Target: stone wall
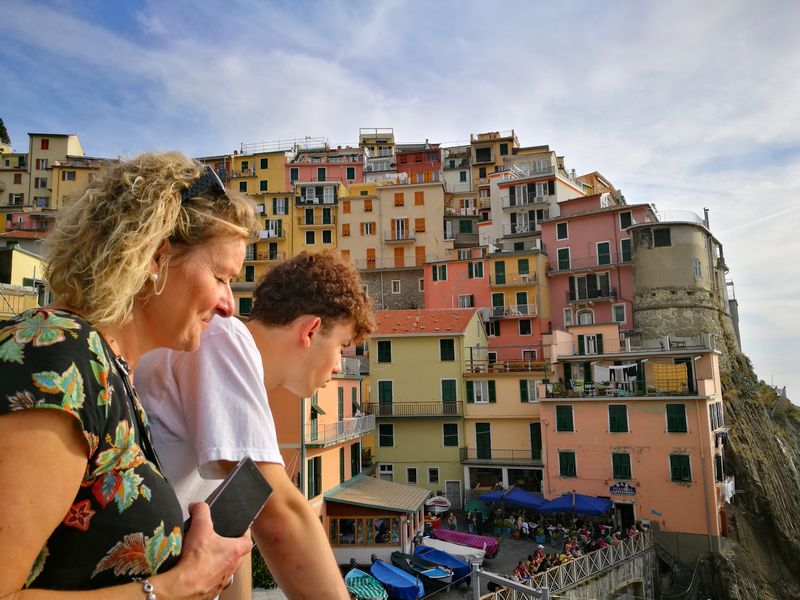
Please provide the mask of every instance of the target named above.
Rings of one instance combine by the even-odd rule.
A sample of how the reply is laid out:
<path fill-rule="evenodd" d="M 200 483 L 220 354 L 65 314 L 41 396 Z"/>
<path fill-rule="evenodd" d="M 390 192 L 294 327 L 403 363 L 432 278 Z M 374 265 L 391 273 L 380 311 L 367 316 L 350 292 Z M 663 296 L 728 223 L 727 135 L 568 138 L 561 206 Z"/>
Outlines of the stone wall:
<path fill-rule="evenodd" d="M 360 271 L 361 277 L 373 302 L 373 309 L 378 310 L 424 309 L 424 293 L 419 288 L 419 280 L 424 277 L 423 267 L 417 268 L 365 270 Z M 400 281 L 400 293 L 393 293 L 392 281 Z"/>

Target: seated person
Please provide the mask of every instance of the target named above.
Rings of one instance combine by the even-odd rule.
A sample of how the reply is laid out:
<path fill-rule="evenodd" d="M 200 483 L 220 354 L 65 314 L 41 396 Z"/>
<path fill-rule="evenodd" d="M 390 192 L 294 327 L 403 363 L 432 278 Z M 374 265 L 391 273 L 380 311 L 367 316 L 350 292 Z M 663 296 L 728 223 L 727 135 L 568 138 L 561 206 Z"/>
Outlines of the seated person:
<path fill-rule="evenodd" d="M 531 574 L 525 566 L 523 561 L 519 561 L 513 573 L 515 579 L 520 581 L 527 580 L 531 579 Z"/>

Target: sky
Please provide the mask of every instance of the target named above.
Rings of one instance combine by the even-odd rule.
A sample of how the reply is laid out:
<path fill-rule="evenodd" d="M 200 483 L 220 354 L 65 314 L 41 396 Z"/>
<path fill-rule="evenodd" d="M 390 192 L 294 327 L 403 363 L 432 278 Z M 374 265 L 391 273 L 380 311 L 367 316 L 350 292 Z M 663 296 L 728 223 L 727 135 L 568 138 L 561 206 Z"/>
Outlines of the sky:
<path fill-rule="evenodd" d="M 477 132 L 515 130 L 522 146 L 548 144 L 579 174 L 597 170 L 621 190 L 629 203 L 653 203 L 660 210 L 710 211 L 710 227 L 722 245 L 738 302 L 743 347 L 761 380 L 787 387 L 789 398 L 800 405 L 800 371 L 794 363 L 800 353 L 800 57 L 800 2 L 785 1 L 533 1 L 268 1 L 4 0 L 0 9 L 0 112 L 17 151 L 27 151 L 27 132 L 78 133 L 88 156 L 131 156 L 142 150 L 178 149 L 194 156 L 231 153 L 242 144 L 309 136 L 327 138 L 332 145 L 357 145 L 359 127 L 393 127 L 398 142 L 458 142 Z"/>

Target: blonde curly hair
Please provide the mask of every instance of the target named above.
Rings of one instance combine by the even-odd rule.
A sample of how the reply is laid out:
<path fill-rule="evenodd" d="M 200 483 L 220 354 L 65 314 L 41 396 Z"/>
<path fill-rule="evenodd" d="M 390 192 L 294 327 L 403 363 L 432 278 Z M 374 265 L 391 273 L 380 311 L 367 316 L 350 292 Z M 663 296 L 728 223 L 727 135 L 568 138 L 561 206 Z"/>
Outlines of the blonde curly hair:
<path fill-rule="evenodd" d="M 181 251 L 189 250 L 217 236 L 230 235 L 252 242 L 256 237 L 260 226 L 252 200 L 242 195 L 203 192 L 184 199 L 186 190 L 201 177 L 206 166 L 178 152 L 159 153 L 143 153 L 128 161 L 107 164 L 90 184 L 57 216 L 54 227 L 48 238 L 49 260 L 46 272 L 47 281 L 59 300 L 80 313 L 96 327 L 106 327 L 125 324 L 131 320 L 135 297 L 145 291 L 150 272 L 151 261 L 160 245 L 167 240 Z"/>

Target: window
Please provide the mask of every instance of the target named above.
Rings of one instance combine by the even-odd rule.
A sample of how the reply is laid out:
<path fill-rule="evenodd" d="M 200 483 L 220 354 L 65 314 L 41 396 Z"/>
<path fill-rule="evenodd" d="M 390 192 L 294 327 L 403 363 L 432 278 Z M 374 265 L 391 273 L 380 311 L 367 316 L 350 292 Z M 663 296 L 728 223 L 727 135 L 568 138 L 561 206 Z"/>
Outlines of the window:
<path fill-rule="evenodd" d="M 391 280 L 391 293 L 394 294 L 400 294 L 401 290 L 401 284 L 400 280 Z"/>
<path fill-rule="evenodd" d="M 483 264 L 482 260 L 477 262 L 471 262 L 467 264 L 468 270 L 468 278 L 483 278 Z"/>
<path fill-rule="evenodd" d="M 254 266 L 250 265 L 246 265 L 245 268 L 245 282 L 254 282 L 255 280 L 254 270 Z"/>
<path fill-rule="evenodd" d="M 685 433 L 688 431 L 684 404 L 666 404 L 667 426 L 667 431 L 670 432 Z"/>
<path fill-rule="evenodd" d="M 268 169 L 268 158 L 260 158 L 260 169 Z"/>
<path fill-rule="evenodd" d="M 466 381 L 467 395 L 467 403 L 496 403 L 496 385 L 494 380 L 485 380 L 481 381 Z"/>
<path fill-rule="evenodd" d="M 24 194 L 20 193 L 9 193 L 9 205 L 22 205 L 24 201 Z"/>
<path fill-rule="evenodd" d="M 474 295 L 469 294 L 467 295 L 459 295 L 458 298 L 459 308 L 470 308 L 474 307 Z"/>
<path fill-rule="evenodd" d="M 558 451 L 559 459 L 559 473 L 561 477 L 576 477 L 576 461 L 575 452 L 571 451 Z"/>
<path fill-rule="evenodd" d="M 633 221 L 632 220 L 632 213 L 627 211 L 619 213 L 620 229 L 624 230 L 632 225 Z"/>
<path fill-rule="evenodd" d="M 403 192 L 396 192 L 394 195 L 394 206 L 398 207 L 399 206 L 403 206 L 404 204 L 404 196 Z"/>
<path fill-rule="evenodd" d="M 499 155 L 504 156 L 508 155 L 508 144 L 506 143 L 501 143 L 499 146 Z"/>
<path fill-rule="evenodd" d="M 573 313 L 572 308 L 563 308 L 564 327 L 569 327 L 573 325 Z"/>
<path fill-rule="evenodd" d="M 612 306 L 612 322 L 621 324 L 626 322 L 626 310 L 624 304 L 616 304 Z"/>
<path fill-rule="evenodd" d="M 243 297 L 239 299 L 239 315 L 250 315 L 252 310 L 252 299 L 250 298 Z"/>
<path fill-rule="evenodd" d="M 671 481 L 676 482 L 691 482 L 690 456 L 686 455 L 672 454 L 669 456 L 670 462 Z"/>
<path fill-rule="evenodd" d="M 343 200 L 342 203 L 342 210 L 343 214 L 350 214 L 351 212 L 351 201 L 349 200 Z"/>
<path fill-rule="evenodd" d="M 612 453 L 612 477 L 615 479 L 622 479 L 624 480 L 632 478 L 631 469 L 631 458 L 629 453 Z"/>
<path fill-rule="evenodd" d="M 591 354 L 603 354 L 603 334 L 588 334 L 586 335 L 578 335 L 578 355 Z M 579 325 L 581 323 L 579 318 Z"/>
<path fill-rule="evenodd" d="M 241 162 L 240 168 L 241 172 L 249 171 L 248 170 L 249 166 L 249 162 L 246 160 L 244 160 L 242 161 Z"/>
<path fill-rule="evenodd" d="M 415 218 L 415 232 L 419 233 L 424 232 L 425 232 L 425 218 Z"/>
<path fill-rule="evenodd" d="M 379 424 L 378 428 L 379 430 L 379 447 L 392 447 L 394 444 L 394 435 L 393 424 Z"/>
<path fill-rule="evenodd" d="M 391 340 L 381 340 L 377 342 L 378 356 L 377 363 L 391 363 L 392 359 L 392 355 Z"/>
<path fill-rule="evenodd" d="M 393 481 L 393 464 L 380 464 L 379 467 L 379 478 L 388 481 Z"/>
<path fill-rule="evenodd" d="M 567 221 L 562 223 L 556 223 L 556 240 L 564 240 L 568 239 L 568 225 Z"/>
<path fill-rule="evenodd" d="M 447 281 L 447 265 L 433 265 L 432 270 L 432 277 L 433 281 Z"/>
<path fill-rule="evenodd" d="M 458 447 L 459 443 L 458 424 L 452 423 L 446 423 L 442 425 L 443 433 L 443 445 L 446 447 Z"/>
<path fill-rule="evenodd" d="M 308 482 L 307 489 L 307 495 L 308 499 L 318 496 L 322 493 L 322 456 L 317 456 L 307 461 L 307 466 L 308 470 L 307 475 Z"/>
<path fill-rule="evenodd" d="M 487 324 L 487 337 L 496 337 L 500 335 L 500 321 L 489 321 Z"/>
<path fill-rule="evenodd" d="M 41 139 L 41 142 L 40 149 L 44 150 L 48 150 L 49 148 L 49 139 Z"/>
<path fill-rule="evenodd" d="M 492 159 L 491 154 L 491 147 L 486 147 L 484 148 L 476 148 L 475 152 L 476 162 L 491 162 Z"/>
<path fill-rule="evenodd" d="M 520 319 L 518 322 L 519 336 L 527 336 L 532 335 L 531 319 Z"/>
<path fill-rule="evenodd" d="M 534 380 L 525 380 L 523 379 L 519 381 L 520 395 L 520 402 L 525 403 L 538 401 L 537 392 L 537 382 Z"/>
<path fill-rule="evenodd" d="M 288 215 L 288 198 L 273 198 L 273 213 L 276 215 Z"/>
<path fill-rule="evenodd" d="M 487 167 L 479 167 L 479 178 L 486 178 L 486 172 L 487 174 L 486 168 Z"/>
<path fill-rule="evenodd" d="M 592 309 L 583 309 L 577 311 L 576 316 L 578 326 L 579 325 L 589 325 L 594 324 L 594 313 Z"/>
<path fill-rule="evenodd" d="M 246 193 L 247 191 L 247 181 L 240 181 L 239 184 L 239 192 Z"/>
<path fill-rule="evenodd" d="M 599 242 L 596 244 L 597 258 L 597 265 L 604 265 L 611 264 L 610 242 Z"/>
<path fill-rule="evenodd" d="M 440 361 L 455 361 L 455 339 L 440 339 Z"/>
<path fill-rule="evenodd" d="M 76 177 L 76 171 L 62 171 L 62 180 L 67 181 L 75 181 Z M 15 183 L 16 181 L 16 175 L 15 177 Z"/>
<path fill-rule="evenodd" d="M 439 483 L 439 471 L 438 467 L 428 467 L 428 483 L 432 484 Z"/>
<path fill-rule="evenodd" d="M 631 246 L 631 242 L 630 238 L 620 239 L 621 259 L 622 262 L 630 262 L 632 259 Z"/>
<path fill-rule="evenodd" d="M 47 187 L 47 178 L 45 177 L 38 177 L 34 178 L 34 188 L 41 189 L 43 189 Z"/>
<path fill-rule="evenodd" d="M 671 246 L 671 236 L 670 229 L 666 228 L 662 228 L 658 229 L 653 229 L 653 242 L 655 247 L 662 247 Z"/>
<path fill-rule="evenodd" d="M 695 258 L 692 261 L 692 267 L 693 277 L 698 278 L 702 277 L 701 268 L 701 263 L 699 259 Z"/>
<path fill-rule="evenodd" d="M 356 168 L 351 166 L 346 168 L 346 179 L 351 181 L 356 179 Z"/>
<path fill-rule="evenodd" d="M 459 174 L 459 181 L 462 182 L 467 182 L 467 171 L 460 171 Z"/>
<path fill-rule="evenodd" d="M 294 182 L 298 180 L 299 176 L 299 172 L 298 168 L 290 168 L 290 182 Z"/>
<path fill-rule="evenodd" d="M 259 183 L 259 188 L 260 192 L 267 192 L 268 190 L 268 181 L 266 180 L 260 180 Z"/>
<path fill-rule="evenodd" d="M 574 431 L 573 411 L 571 405 L 556 405 L 556 431 L 563 432 L 570 432 Z"/>
<path fill-rule="evenodd" d="M 317 169 L 317 181 L 322 182 L 326 181 L 326 168 L 322 167 L 318 168 Z"/>
<path fill-rule="evenodd" d="M 569 277 L 569 297 L 570 301 L 583 300 L 588 300 L 611 297 L 610 279 L 608 273 L 600 273 L 578 276 Z"/>
<path fill-rule="evenodd" d="M 332 242 L 332 230 L 327 229 L 322 231 L 322 243 L 325 244 L 331 244 Z"/>
<path fill-rule="evenodd" d="M 22 174 L 20 173 L 15 173 L 14 176 L 13 180 L 14 184 L 21 184 L 22 182 Z M 62 179 L 64 179 L 67 172 L 65 171 L 63 172 L 62 173 Z M 73 174 L 73 180 L 74 178 L 74 171 L 73 171 L 68 172 Z"/>
<path fill-rule="evenodd" d="M 609 432 L 628 432 L 627 405 L 608 405 L 609 427 Z"/>
<path fill-rule="evenodd" d="M 420 292 L 424 292 L 424 278 L 419 278 L 418 281 L 418 291 Z"/>
<path fill-rule="evenodd" d="M 459 234 L 473 234 L 473 222 L 474 221 L 470 220 L 458 219 L 459 229 Z"/>
<path fill-rule="evenodd" d="M 313 231 L 306 231 L 305 234 L 305 244 L 308 245 L 314 245 L 315 243 L 315 232 Z"/>
<path fill-rule="evenodd" d="M 48 159 L 44 158 L 39 158 L 41 159 L 36 159 L 35 164 L 35 168 L 38 170 L 47 170 L 48 168 Z"/>
<path fill-rule="evenodd" d="M 557 270 L 570 270 L 570 248 L 559 248 L 557 251 Z"/>
<path fill-rule="evenodd" d="M 424 205 L 424 191 L 415 191 L 414 194 L 414 202 L 415 206 L 420 206 Z"/>
<path fill-rule="evenodd" d="M 406 483 L 410 485 L 416 485 L 417 481 L 417 467 L 406 467 Z"/>
<path fill-rule="evenodd" d="M 349 237 L 350 235 L 350 224 L 348 223 L 343 223 L 342 226 L 342 236 L 345 237 Z"/>
<path fill-rule="evenodd" d="M 530 274 L 529 261 L 526 257 L 525 259 L 518 259 L 517 264 L 518 270 L 518 274 L 521 275 L 526 276 Z M 520 281 L 526 281 L 529 279 L 523 276 Z"/>
<path fill-rule="evenodd" d="M 368 198 L 364 200 L 364 212 L 372 212 L 372 199 Z"/>

